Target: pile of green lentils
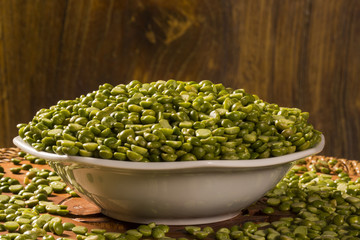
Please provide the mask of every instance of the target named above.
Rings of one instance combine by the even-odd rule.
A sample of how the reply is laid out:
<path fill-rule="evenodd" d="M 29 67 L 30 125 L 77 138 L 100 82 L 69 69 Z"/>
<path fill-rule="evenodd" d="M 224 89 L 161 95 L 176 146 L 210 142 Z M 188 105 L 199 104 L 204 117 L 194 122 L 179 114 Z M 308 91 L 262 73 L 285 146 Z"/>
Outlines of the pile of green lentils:
<path fill-rule="evenodd" d="M 0 228 L 0 240 L 32 240 L 36 239 L 51 240 L 67 240 L 70 232 L 79 240 L 138 240 L 147 239 L 170 240 L 204 239 L 233 240 L 237 239 L 248 240 L 278 240 L 329 239 L 352 240 L 360 239 L 360 178 L 351 179 L 347 173 L 341 169 L 333 170 L 336 159 L 318 161 L 308 169 L 302 159 L 293 167 L 275 188 L 267 193 L 259 210 L 262 215 L 272 217 L 273 221 L 261 222 L 241 222 L 232 226 L 213 228 L 209 226 L 185 226 L 174 234 L 184 236 L 179 238 L 171 237 L 174 233 L 169 226 L 155 223 L 144 224 L 122 232 L 110 232 L 103 229 L 88 229 L 83 226 L 74 224 L 63 219 L 69 212 L 66 205 L 57 205 L 51 201 L 51 197 L 59 193 L 66 193 L 77 198 L 77 194 L 67 187 L 55 172 L 35 167 L 45 163 L 45 160 L 20 152 L 20 157 L 11 159 L 15 167 L 8 169 L 14 174 L 21 174 L 25 176 L 23 183 L 9 176 L 0 165 Z"/>
<path fill-rule="evenodd" d="M 199 82 L 186 82 L 171 80 L 165 81 L 161 80 L 150 83 L 142 83 L 135 80 L 126 85 L 122 84 L 115 86 L 108 84 L 101 85 L 98 90 L 79 97 L 74 100 L 62 100 L 48 109 L 40 109 L 29 124 L 18 124 L 19 136 L 37 150 L 59 154 L 74 155 L 107 159 L 149 162 L 162 162 L 229 159 L 233 160 L 265 158 L 279 156 L 311 148 L 321 141 L 321 133 L 313 128 L 308 122 L 309 114 L 296 108 L 287 108 L 265 102 L 255 95 L 249 94 L 242 89 L 236 89 L 228 88 L 221 84 L 215 84 L 207 80 Z"/>

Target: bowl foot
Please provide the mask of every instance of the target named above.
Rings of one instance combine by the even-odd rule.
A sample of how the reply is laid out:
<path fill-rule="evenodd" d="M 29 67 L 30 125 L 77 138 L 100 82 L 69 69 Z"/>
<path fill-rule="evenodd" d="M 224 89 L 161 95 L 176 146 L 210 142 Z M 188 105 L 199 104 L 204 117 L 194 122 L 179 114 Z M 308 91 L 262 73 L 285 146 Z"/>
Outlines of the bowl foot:
<path fill-rule="evenodd" d="M 240 215 L 240 211 L 235 213 L 231 213 L 220 215 L 206 217 L 196 218 L 188 217 L 190 218 L 153 218 L 139 217 L 129 216 L 111 211 L 102 210 L 102 213 L 107 216 L 118 220 L 123 221 L 135 223 L 146 224 L 153 222 L 157 224 L 176 225 L 191 225 L 204 224 L 218 222 L 227 220 L 236 217 L 239 213 Z"/>

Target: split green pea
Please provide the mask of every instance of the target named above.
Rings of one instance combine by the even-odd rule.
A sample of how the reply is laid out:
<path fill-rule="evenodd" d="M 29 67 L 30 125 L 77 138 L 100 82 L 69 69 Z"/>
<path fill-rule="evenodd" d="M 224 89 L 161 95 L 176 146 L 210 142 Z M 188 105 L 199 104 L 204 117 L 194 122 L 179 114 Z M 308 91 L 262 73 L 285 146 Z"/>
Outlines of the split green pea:
<path fill-rule="evenodd" d="M 182 161 L 230 159 L 236 160 L 275 157 L 307 149 L 316 145 L 321 139 L 321 133 L 313 128 L 308 122 L 309 114 L 296 108 L 286 108 L 265 102 L 255 95 L 247 93 L 242 89 L 234 89 L 206 80 L 199 82 L 185 82 L 173 80 L 144 83 L 135 80 L 126 85 L 122 84 L 115 86 L 108 84 L 101 85 L 98 90 L 89 93 L 73 100 L 62 100 L 48 109 L 42 109 L 38 111 L 31 122 L 18 125 L 20 136 L 37 150 L 61 154 L 73 155 L 125 161 Z M 216 146 L 216 150 L 206 147 L 208 144 Z M 44 160 L 38 159 L 37 163 L 44 163 Z"/>

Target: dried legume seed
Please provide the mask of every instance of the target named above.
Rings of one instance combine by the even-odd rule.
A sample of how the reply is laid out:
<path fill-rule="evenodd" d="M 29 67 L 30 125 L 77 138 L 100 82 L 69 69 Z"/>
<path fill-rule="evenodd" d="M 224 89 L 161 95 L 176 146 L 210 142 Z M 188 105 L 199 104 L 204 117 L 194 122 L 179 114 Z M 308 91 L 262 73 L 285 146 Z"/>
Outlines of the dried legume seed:
<path fill-rule="evenodd" d="M 100 85 L 98 90 L 73 100 L 59 101 L 57 105 L 49 108 L 40 110 L 29 124 L 18 124 L 19 135 L 26 141 L 38 150 L 63 154 L 119 160 L 138 161 L 189 161 L 180 154 L 158 157 L 155 153 L 141 149 L 160 149 L 165 146 L 169 146 L 173 149 L 181 149 L 188 153 L 195 147 L 204 148 L 204 145 L 212 145 L 230 142 L 234 142 L 238 140 L 246 145 L 241 146 L 239 151 L 227 151 L 235 143 L 228 143 L 225 148 L 218 148 L 214 154 L 202 153 L 200 149 L 195 150 L 194 157 L 190 160 L 216 159 L 250 159 L 280 156 L 313 147 L 321 140 L 321 133 L 316 130 L 307 122 L 309 114 L 294 108 L 284 108 L 277 105 L 264 102 L 254 95 L 248 94 L 244 90 L 227 88 L 221 84 L 214 84 L 209 81 L 193 82 L 184 82 L 172 80 L 166 81 L 161 80 L 151 83 L 141 83 L 137 81 L 133 81 L 126 85 L 121 84 L 115 87 L 109 84 Z M 45 164 L 44 160 L 25 155 L 25 159 L 41 164 Z M 329 169 L 323 168 L 323 172 L 327 173 Z M 166 152 L 167 155 L 175 152 Z M 127 150 L 123 151 L 124 146 Z"/>

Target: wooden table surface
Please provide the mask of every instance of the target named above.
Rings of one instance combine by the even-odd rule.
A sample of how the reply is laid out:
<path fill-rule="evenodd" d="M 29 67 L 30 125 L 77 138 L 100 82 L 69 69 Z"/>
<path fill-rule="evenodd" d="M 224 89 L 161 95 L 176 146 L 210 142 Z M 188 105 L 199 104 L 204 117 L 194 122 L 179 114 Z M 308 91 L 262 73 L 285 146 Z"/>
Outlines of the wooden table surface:
<path fill-rule="evenodd" d="M 71 197 L 68 193 L 64 192 L 65 193 L 54 193 L 49 196 L 48 200 L 56 204 L 68 205 L 69 214 L 66 216 L 62 216 L 63 222 L 71 222 L 78 226 L 86 226 L 89 230 L 94 229 L 105 229 L 110 232 L 123 232 L 129 229 L 136 228 L 139 224 L 119 221 L 108 217 L 102 214 L 101 213 L 99 208 L 91 203 L 79 197 Z M 275 221 L 284 216 L 291 216 L 291 213 L 286 213 L 278 211 L 271 215 L 264 214 L 261 210 L 265 205 L 265 201 L 264 198 L 243 210 L 241 214 L 236 217 L 229 220 L 205 225 L 213 227 L 215 230 L 224 227 L 230 227 L 234 225 L 239 225 L 244 222 L 248 221 L 259 222 L 270 222 Z M 5 176 L 17 179 L 23 185 L 27 171 L 23 170 L 17 174 L 13 174 L 9 169 L 20 165 L 15 165 L 10 160 L 15 157 L 22 160 L 21 164 L 30 162 L 18 156 L 18 149 L 14 148 L 0 148 L 0 164 L 5 170 Z M 340 167 L 344 169 L 349 173 L 351 177 L 356 178 L 360 175 L 360 163 L 356 161 L 350 161 L 343 159 L 337 159 L 340 160 L 336 167 Z M 170 226 L 170 232 L 165 236 L 178 238 L 179 237 L 191 237 L 185 232 L 184 227 L 186 226 Z M 64 233 L 61 237 L 76 239 L 76 235 L 70 231 L 64 231 Z M 35 168 L 52 170 L 48 165 L 42 165 L 31 163 Z M 323 158 L 323 156 L 315 156 L 307 159 L 308 164 Z M 11 193 L 3 193 L 1 194 L 12 195 Z M 0 232 L 0 235 L 5 233 Z"/>

